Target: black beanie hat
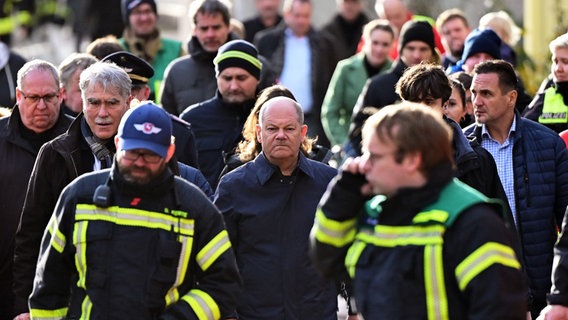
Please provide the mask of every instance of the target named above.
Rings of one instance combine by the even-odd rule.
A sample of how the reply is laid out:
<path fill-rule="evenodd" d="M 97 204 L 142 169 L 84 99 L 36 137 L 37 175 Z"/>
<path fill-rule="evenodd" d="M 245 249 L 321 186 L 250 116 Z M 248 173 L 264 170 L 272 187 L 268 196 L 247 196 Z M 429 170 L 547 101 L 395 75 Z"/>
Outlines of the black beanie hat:
<path fill-rule="evenodd" d="M 464 62 L 470 57 L 478 53 L 485 53 L 490 55 L 495 59 L 501 59 L 501 54 L 500 50 L 501 44 L 501 40 L 497 34 L 493 30 L 489 29 L 475 29 L 468 35 L 465 41 L 461 61 Z"/>
<path fill-rule="evenodd" d="M 129 24 L 129 17 L 133 9 L 141 4 L 145 3 L 149 4 L 156 15 L 158 14 L 157 12 L 157 8 L 156 4 L 154 0 L 122 0 L 121 3 L 121 9 L 124 25 L 128 26 Z"/>
<path fill-rule="evenodd" d="M 234 40 L 226 43 L 218 49 L 218 53 L 213 61 L 215 65 L 216 77 L 225 69 L 231 67 L 238 67 L 244 69 L 257 79 L 260 79 L 260 76 L 262 68 L 262 64 L 258 57 L 258 51 L 252 44 L 244 40 Z"/>
<path fill-rule="evenodd" d="M 428 22 L 422 21 L 407 21 L 403 26 L 400 33 L 399 39 L 398 50 L 399 54 L 401 54 L 403 49 L 408 42 L 415 41 L 420 41 L 428 44 L 434 54 L 435 50 L 435 46 L 434 33 L 432 27 Z"/>

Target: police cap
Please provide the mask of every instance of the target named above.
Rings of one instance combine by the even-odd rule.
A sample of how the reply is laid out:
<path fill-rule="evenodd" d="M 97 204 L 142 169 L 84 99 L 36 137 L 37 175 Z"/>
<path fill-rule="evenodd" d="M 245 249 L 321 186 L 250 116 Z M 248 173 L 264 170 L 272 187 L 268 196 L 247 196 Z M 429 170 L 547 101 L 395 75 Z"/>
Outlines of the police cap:
<path fill-rule="evenodd" d="M 154 70 L 151 65 L 144 60 L 136 56 L 129 52 L 125 51 L 121 51 L 110 54 L 101 60 L 104 62 L 111 62 L 124 69 L 129 76 L 131 80 L 133 85 L 141 85 L 148 84 L 149 80 L 154 74 Z"/>

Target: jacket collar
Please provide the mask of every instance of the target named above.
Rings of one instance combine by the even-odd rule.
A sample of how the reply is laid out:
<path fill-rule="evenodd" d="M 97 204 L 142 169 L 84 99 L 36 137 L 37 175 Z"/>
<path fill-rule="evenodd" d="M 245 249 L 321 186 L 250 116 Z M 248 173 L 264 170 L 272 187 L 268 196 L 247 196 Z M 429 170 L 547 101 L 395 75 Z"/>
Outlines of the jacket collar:
<path fill-rule="evenodd" d="M 441 191 L 453 178 L 453 173 L 450 164 L 441 164 L 431 169 L 428 179 L 425 185 L 417 188 L 402 188 L 396 194 L 391 197 L 386 199 L 381 205 L 383 211 L 379 218 L 381 224 L 392 225 L 403 225 L 411 223 L 413 217 L 424 208 L 437 200 Z"/>
<path fill-rule="evenodd" d="M 473 157 L 477 157 L 467 138 L 466 138 L 458 124 L 454 121 L 448 118 L 444 115 L 443 117 L 446 122 L 451 128 L 453 133 L 453 137 L 452 141 L 456 162 L 458 164 L 464 161 Z"/>
<path fill-rule="evenodd" d="M 255 168 L 255 174 L 258 180 L 261 185 L 265 185 L 268 180 L 275 174 L 280 174 L 278 167 L 270 163 L 266 158 L 262 151 L 253 161 Z M 309 160 L 299 151 L 299 163 L 297 169 L 305 174 L 311 178 L 315 177 L 313 170 L 309 163 Z"/>
<path fill-rule="evenodd" d="M 404 72 L 408 67 L 399 57 L 393 64 L 391 68 L 390 73 L 392 73 L 399 76 L 401 78 Z"/>
<path fill-rule="evenodd" d="M 31 152 L 37 154 L 38 150 L 33 150 L 33 149 L 28 141 L 22 137 L 22 133 L 20 129 L 20 125 L 22 125 L 21 115 L 19 111 L 19 106 L 15 105 L 9 118 L 6 123 L 5 127 L 0 130 L 0 135 L 5 136 L 7 141 L 10 141 L 21 146 Z M 61 110 L 60 110 L 58 118 L 56 122 L 53 127 L 45 132 L 43 133 L 52 135 L 51 139 L 64 132 L 71 122 L 72 117 L 68 116 Z"/>
<path fill-rule="evenodd" d="M 481 144 L 482 136 L 482 125 L 475 123 L 464 129 L 464 132 L 468 132 L 467 136 L 470 140 L 474 138 Z M 523 119 L 518 111 L 519 110 L 514 109 L 515 115 L 514 114 L 516 124 L 514 137 L 513 140 L 516 141 L 522 138 Z"/>

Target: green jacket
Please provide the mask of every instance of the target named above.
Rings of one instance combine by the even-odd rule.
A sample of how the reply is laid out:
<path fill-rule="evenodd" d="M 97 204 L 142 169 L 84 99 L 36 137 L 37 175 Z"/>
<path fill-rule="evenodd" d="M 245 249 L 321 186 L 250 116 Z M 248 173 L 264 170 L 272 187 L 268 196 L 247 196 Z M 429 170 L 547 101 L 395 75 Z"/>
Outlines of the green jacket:
<path fill-rule="evenodd" d="M 331 80 L 322 106 L 321 119 L 326 134 L 329 138 L 332 145 L 342 145 L 346 140 L 353 108 L 355 106 L 357 99 L 369 76 L 368 75 L 364 65 L 364 53 L 359 53 L 338 63 Z M 379 73 L 382 73 L 390 69 L 392 62 L 386 61 Z"/>

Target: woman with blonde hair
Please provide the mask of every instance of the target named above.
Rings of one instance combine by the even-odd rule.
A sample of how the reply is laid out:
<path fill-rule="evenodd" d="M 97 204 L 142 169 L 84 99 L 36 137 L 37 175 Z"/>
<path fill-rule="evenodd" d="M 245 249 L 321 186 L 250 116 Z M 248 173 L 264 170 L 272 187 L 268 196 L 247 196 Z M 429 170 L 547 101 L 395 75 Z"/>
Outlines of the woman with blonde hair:
<path fill-rule="evenodd" d="M 255 104 L 244 124 L 242 132 L 243 139 L 236 148 L 235 153 L 225 155 L 225 167 L 219 176 L 222 176 L 245 163 L 251 161 L 262 151 L 262 147 L 256 136 L 256 127 L 259 122 L 259 116 L 260 110 L 265 103 L 271 99 L 277 97 L 287 97 L 295 101 L 296 99 L 292 92 L 282 85 L 274 85 L 264 89 L 260 92 Z M 329 149 L 316 144 L 317 138 L 312 138 L 306 137 L 302 143 L 300 149 L 304 155 L 310 159 L 326 163 L 330 160 L 332 155 Z"/>

